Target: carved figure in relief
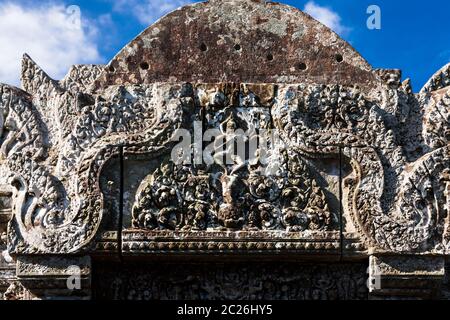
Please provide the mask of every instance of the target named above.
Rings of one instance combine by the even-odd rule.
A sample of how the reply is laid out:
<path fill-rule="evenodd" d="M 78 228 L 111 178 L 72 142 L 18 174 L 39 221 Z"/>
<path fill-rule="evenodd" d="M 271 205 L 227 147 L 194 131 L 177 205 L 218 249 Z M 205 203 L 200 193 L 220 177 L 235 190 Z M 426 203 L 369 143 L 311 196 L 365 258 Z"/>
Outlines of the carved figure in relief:
<path fill-rule="evenodd" d="M 13 216 L 7 232 L 9 252 L 19 255 L 79 253 L 92 245 L 108 212 L 99 182 L 105 168 L 111 160 L 124 155 L 147 157 L 149 161 L 160 160 L 160 164 L 150 171 L 138 190 L 132 213 L 132 227 L 146 230 L 199 232 L 207 230 L 254 231 L 325 232 L 338 230 L 339 216 L 331 207 L 326 187 L 311 164 L 320 159 L 333 159 L 350 168 L 344 177 L 341 171 L 338 196 L 343 214 L 348 215 L 366 247 L 402 252 L 441 253 L 449 250 L 448 211 L 449 123 L 450 96 L 447 66 L 434 75 L 419 94 L 414 94 L 408 81 L 401 83 L 400 72 L 393 70 L 374 70 L 344 41 L 318 23 L 299 12 L 274 3 L 269 11 L 263 2 L 213 2 L 188 7 L 172 14 L 184 20 L 188 11 L 203 18 L 199 20 L 205 25 L 210 21 L 203 15 L 236 5 L 240 14 L 229 18 L 243 28 L 228 30 L 229 23 L 217 15 L 221 28 L 255 43 L 252 51 L 238 50 L 249 61 L 258 61 L 250 66 L 235 59 L 205 66 L 200 57 L 214 50 L 198 52 L 198 44 L 187 43 L 186 50 L 196 59 L 187 73 L 176 60 L 168 63 L 165 56 L 143 44 L 156 43 L 164 37 L 192 41 L 191 37 L 172 38 L 165 30 L 152 26 L 125 49 L 107 66 L 75 66 L 62 81 L 53 80 L 26 55 L 23 60 L 23 90 L 0 84 L 0 182 L 14 187 L 12 202 Z M 249 135 L 243 145 L 250 144 L 258 135 L 257 128 L 280 133 L 281 141 L 270 145 L 272 160 L 262 164 L 232 152 L 229 145 L 215 155 L 216 160 L 231 154 L 232 164 L 178 167 L 166 161 L 173 146 L 172 136 L 181 128 L 189 130 L 193 120 L 202 121 L 206 128 L 220 129 L 224 138 L 229 130 L 241 129 Z M 289 27 L 284 34 L 274 34 L 246 19 L 239 20 L 248 13 L 245 8 L 252 8 L 263 16 L 280 15 L 302 30 L 302 35 L 293 35 Z M 299 57 L 281 52 L 269 54 L 278 59 L 260 60 L 266 51 L 252 36 L 259 29 L 274 51 L 281 50 L 280 41 L 293 44 L 291 52 L 303 52 L 311 65 L 301 71 L 293 68 Z M 160 62 L 152 65 L 157 70 L 145 71 L 137 61 L 144 57 Z M 220 43 L 221 58 L 229 56 L 227 39 Z M 322 48 L 320 56 L 311 51 L 312 47 Z M 193 10 L 204 5 L 211 10 Z M 163 18 L 158 26 L 171 23 Z M 185 34 L 177 29 L 173 36 Z M 296 36 L 303 37 L 301 41 L 292 41 Z M 253 32 L 242 33 L 248 26 Z M 275 163 L 274 170 L 266 170 Z"/>

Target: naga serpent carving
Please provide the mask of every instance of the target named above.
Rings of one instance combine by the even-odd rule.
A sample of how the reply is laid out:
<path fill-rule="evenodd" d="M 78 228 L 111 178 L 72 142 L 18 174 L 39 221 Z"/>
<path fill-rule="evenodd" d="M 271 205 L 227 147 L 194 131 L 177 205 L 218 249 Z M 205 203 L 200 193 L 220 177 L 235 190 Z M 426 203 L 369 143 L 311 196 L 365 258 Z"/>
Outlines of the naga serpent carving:
<path fill-rule="evenodd" d="M 8 229 L 8 247 L 11 254 L 77 254 L 93 245 L 105 218 L 109 213 L 100 181 L 104 170 L 112 159 L 126 155 L 139 156 L 158 162 L 139 183 L 129 214 L 131 232 L 181 232 L 192 235 L 208 232 L 220 234 L 261 234 L 321 236 L 338 233 L 343 237 L 343 219 L 354 226 L 366 248 L 398 252 L 440 253 L 450 250 L 449 209 L 450 172 L 449 135 L 450 82 L 448 65 L 436 73 L 418 95 L 414 94 L 408 81 L 400 82 L 401 74 L 394 70 L 374 70 L 346 43 L 335 34 L 301 12 L 263 1 L 212 1 L 182 8 L 149 28 L 125 48 L 106 66 L 74 66 L 64 80 L 52 80 L 26 55 L 23 60 L 22 89 L 0 84 L 0 184 L 13 186 L 13 216 Z M 200 121 L 206 129 L 215 129 L 225 138 L 229 131 L 241 129 L 249 133 L 245 145 L 258 136 L 257 129 L 280 132 L 281 140 L 270 145 L 273 154 L 267 165 L 233 155 L 231 164 L 177 165 L 168 160 L 174 147 L 173 135 L 180 127 L 192 132 L 193 121 Z M 330 181 L 326 180 L 314 165 L 324 160 L 334 163 Z M 222 151 L 214 155 L 215 160 L 227 156 L 227 145 Z M 223 12 L 233 12 L 237 8 L 240 13 L 230 17 Z M 337 190 L 331 190 L 337 175 Z M 245 44 L 252 44 L 252 50 L 246 50 Z M 173 53 L 174 48 L 184 48 L 178 53 Z M 211 28 L 211 16 L 217 18 Z M 205 37 L 191 37 L 195 32 Z"/>
<path fill-rule="evenodd" d="M 9 243 L 11 252 L 24 254 L 76 252 L 91 241 L 95 235 L 101 222 L 104 208 L 103 195 L 98 181 L 103 167 L 113 156 L 120 154 L 122 148 L 138 148 L 150 152 L 161 152 L 170 141 L 172 131 L 182 124 L 182 104 L 180 97 L 157 102 L 165 104 L 165 111 L 163 115 L 153 106 L 156 102 L 151 99 L 158 99 L 158 87 L 150 87 L 144 92 L 142 88 L 135 87 L 129 88 L 120 87 L 112 88 L 107 101 L 97 95 L 96 100 L 70 92 L 46 76 L 38 67 L 34 66 L 39 77 L 32 77 L 33 81 L 48 83 L 44 100 L 39 106 L 45 115 L 56 119 L 51 127 L 46 127 L 40 118 L 40 114 L 32 103 L 33 97 L 26 93 L 8 86 L 1 86 L 1 96 L 3 116 L 3 132 L 2 155 L 6 161 L 9 179 L 14 188 L 13 197 L 13 208 L 14 218 L 10 224 Z M 49 104 L 62 102 L 66 108 L 74 112 L 74 117 L 69 120 L 66 115 L 49 114 Z M 44 155 L 49 150 L 49 145 L 60 149 L 60 153 Z M 67 132 L 67 126 L 74 129 Z M 30 62 L 25 56 L 25 64 Z"/>
<path fill-rule="evenodd" d="M 438 146 L 428 145 L 430 152 L 411 163 L 406 160 L 403 152 L 395 142 L 392 131 L 388 130 L 380 114 L 381 109 L 376 103 L 367 101 L 358 89 L 352 88 L 318 86 L 304 90 L 292 87 L 281 93 L 283 98 L 276 112 L 277 116 L 276 123 L 283 131 L 286 141 L 291 141 L 291 148 L 298 148 L 305 153 L 319 156 L 340 155 L 350 163 L 354 172 L 343 180 L 343 185 L 349 191 L 345 193 L 344 202 L 361 232 L 372 245 L 385 250 L 400 251 L 412 251 L 443 250 L 443 227 L 447 213 L 445 189 L 448 184 L 448 173 L 450 165 L 448 138 L 448 110 L 445 117 L 441 111 L 441 118 L 434 124 L 439 130 L 433 130 L 433 141 L 441 142 Z M 450 90 L 440 96 L 436 104 L 442 108 L 442 104 L 448 105 Z M 388 196 L 389 191 L 398 195 L 394 198 Z"/>

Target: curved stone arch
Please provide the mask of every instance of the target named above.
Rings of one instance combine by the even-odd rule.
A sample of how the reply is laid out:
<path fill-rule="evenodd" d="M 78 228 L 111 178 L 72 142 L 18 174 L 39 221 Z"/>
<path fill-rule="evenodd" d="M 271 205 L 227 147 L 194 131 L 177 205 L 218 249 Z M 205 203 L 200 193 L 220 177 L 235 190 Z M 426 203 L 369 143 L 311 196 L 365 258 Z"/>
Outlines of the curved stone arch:
<path fill-rule="evenodd" d="M 369 247 L 382 251 L 419 252 L 443 252 L 442 240 L 445 211 L 442 203 L 445 199 L 441 179 L 446 178 L 442 175 L 450 165 L 448 157 L 448 145 L 437 149 L 423 156 L 413 163 L 402 163 L 398 170 L 399 186 L 393 190 L 399 193 L 388 208 L 381 206 L 387 191 L 386 171 L 391 167 L 381 160 L 381 155 L 389 154 L 391 147 L 367 139 L 366 131 L 375 130 L 385 136 L 388 132 L 383 122 L 367 123 L 368 127 L 358 131 L 332 128 L 328 130 L 321 129 L 311 130 L 306 121 L 299 121 L 296 115 L 303 102 L 298 99 L 295 85 L 282 90 L 281 96 L 273 110 L 275 125 L 281 132 L 286 145 L 290 148 L 298 149 L 306 154 L 316 158 L 337 157 L 347 157 L 353 169 L 353 175 L 344 179 L 342 184 L 350 190 L 343 200 L 358 231 Z M 420 201 L 424 207 L 418 207 L 415 201 Z M 315 117 L 320 110 L 314 110 Z M 407 208 L 407 212 L 401 212 Z"/>
<path fill-rule="evenodd" d="M 157 119 L 149 127 L 125 137 L 123 134 L 113 132 L 96 140 L 79 154 L 75 159 L 76 170 L 71 170 L 63 179 L 54 176 L 48 164 L 28 159 L 28 155 L 21 152 L 16 152 L 10 155 L 6 164 L 12 176 L 11 182 L 15 186 L 13 194 L 14 210 L 14 217 L 10 224 L 9 241 L 9 251 L 13 254 L 69 254 L 83 251 L 96 235 L 103 216 L 103 196 L 99 183 L 99 179 L 104 165 L 112 158 L 120 154 L 123 149 L 132 149 L 147 152 L 167 149 L 171 143 L 172 133 L 184 124 L 181 97 L 175 96 L 163 113 L 159 113 Z M 176 90 L 174 86 L 163 86 L 163 90 Z M 39 224 L 35 226 L 32 222 L 37 215 Z M 53 221 L 46 224 L 42 221 Z M 66 141 L 72 140 L 70 135 Z M 179 85 L 179 90 L 184 86 Z M 31 102 L 27 105 L 31 108 Z M 35 152 L 39 151 L 34 147 Z"/>
<path fill-rule="evenodd" d="M 404 185 L 406 198 L 400 198 L 391 212 L 383 212 L 381 202 L 385 188 L 384 169 L 377 152 L 374 148 L 366 145 L 364 141 L 351 134 L 344 134 L 323 133 L 309 136 L 309 143 L 313 142 L 315 146 L 291 144 L 291 148 L 299 151 L 303 154 L 318 159 L 322 158 L 343 156 L 348 158 L 353 169 L 353 174 L 343 179 L 343 184 L 349 191 L 343 198 L 344 203 L 347 207 L 354 224 L 359 234 L 370 248 L 381 251 L 408 252 L 440 251 L 444 249 L 441 243 L 444 231 L 438 226 L 443 226 L 445 217 L 442 199 L 445 199 L 444 190 L 436 191 L 434 197 L 430 199 L 432 207 L 424 213 L 420 212 L 419 221 L 417 215 L 409 218 L 396 209 L 401 208 L 408 208 L 409 192 L 415 192 L 415 188 L 421 188 L 422 178 L 426 175 L 431 178 L 434 188 L 442 188 L 441 173 L 448 169 L 450 163 L 446 157 L 449 152 L 449 146 L 441 148 L 425 156 L 416 163 L 413 171 Z M 416 182 L 416 186 L 410 184 Z M 410 214 L 415 211 L 411 209 Z M 431 168 L 431 172 L 426 171 Z"/>
<path fill-rule="evenodd" d="M 380 81 L 379 76 L 366 61 L 351 46 L 330 29 L 296 8 L 286 5 L 262 0 L 216 1 L 212 0 L 185 6 L 168 14 L 149 27 L 122 49 L 105 68 L 99 78 L 94 82 L 93 89 L 97 92 L 111 85 L 146 84 L 157 82 L 196 82 L 210 83 L 227 82 L 250 83 L 326 83 L 357 84 L 366 89 L 373 81 Z"/>

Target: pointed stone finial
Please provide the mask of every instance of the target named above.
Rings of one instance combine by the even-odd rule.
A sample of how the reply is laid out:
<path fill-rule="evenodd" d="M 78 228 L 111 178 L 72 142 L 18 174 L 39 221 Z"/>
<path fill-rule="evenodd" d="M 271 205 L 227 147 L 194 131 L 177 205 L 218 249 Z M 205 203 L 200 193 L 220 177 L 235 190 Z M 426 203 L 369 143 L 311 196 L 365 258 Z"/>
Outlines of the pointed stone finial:
<path fill-rule="evenodd" d="M 52 89 L 56 89 L 58 86 L 57 82 L 54 80 L 37 65 L 31 58 L 28 54 L 24 54 L 22 61 L 21 80 L 22 88 L 26 91 L 31 94 L 37 94 L 39 87 L 41 92 L 44 85 L 47 89 L 46 92 L 50 92 Z"/>

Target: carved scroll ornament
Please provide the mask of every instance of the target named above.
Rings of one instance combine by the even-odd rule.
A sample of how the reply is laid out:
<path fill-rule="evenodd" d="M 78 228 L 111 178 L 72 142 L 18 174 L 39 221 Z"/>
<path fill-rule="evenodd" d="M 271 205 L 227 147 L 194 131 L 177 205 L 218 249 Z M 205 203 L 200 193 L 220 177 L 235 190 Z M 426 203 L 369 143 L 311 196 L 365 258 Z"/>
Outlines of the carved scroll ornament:
<path fill-rule="evenodd" d="M 175 238 L 177 231 L 193 236 L 206 233 L 250 235 L 319 238 L 337 234 L 343 241 L 347 225 L 353 225 L 364 249 L 398 252 L 444 253 L 449 251 L 449 115 L 450 97 L 448 65 L 437 73 L 419 94 L 413 94 L 408 81 L 401 83 L 399 72 L 394 70 L 374 70 L 346 43 L 335 34 L 301 12 L 276 4 L 244 0 L 237 3 L 230 1 L 214 1 L 186 7 L 173 13 L 148 29 L 123 50 L 106 66 L 74 66 L 63 81 L 52 80 L 26 55 L 23 61 L 22 90 L 6 85 L 0 85 L 0 184 L 13 186 L 12 216 L 7 233 L 10 254 L 66 254 L 92 250 L 102 229 L 105 217 L 111 215 L 100 182 L 104 169 L 113 158 L 138 155 L 159 163 L 140 181 L 129 213 L 131 221 L 127 231 L 160 234 Z M 179 128 L 192 131 L 194 121 L 200 121 L 205 129 L 215 129 L 226 135 L 228 129 L 248 131 L 252 128 L 278 132 L 282 140 L 271 145 L 274 158 L 264 165 L 236 157 L 228 165 L 179 165 L 169 160 L 176 142 L 172 138 Z M 324 178 L 317 167 L 321 163 L 334 162 L 333 173 Z M 272 243 L 276 251 L 281 246 L 296 246 L 295 240 L 284 243 Z M 278 170 L 269 175 L 266 169 L 276 159 Z M 237 14 L 222 20 L 231 5 Z M 217 17 L 218 28 L 211 27 L 210 15 Z M 178 57 L 171 52 L 179 46 L 185 55 Z M 190 29 L 205 36 L 201 39 L 193 38 Z M 254 43 L 252 50 L 243 50 L 246 43 Z"/>

